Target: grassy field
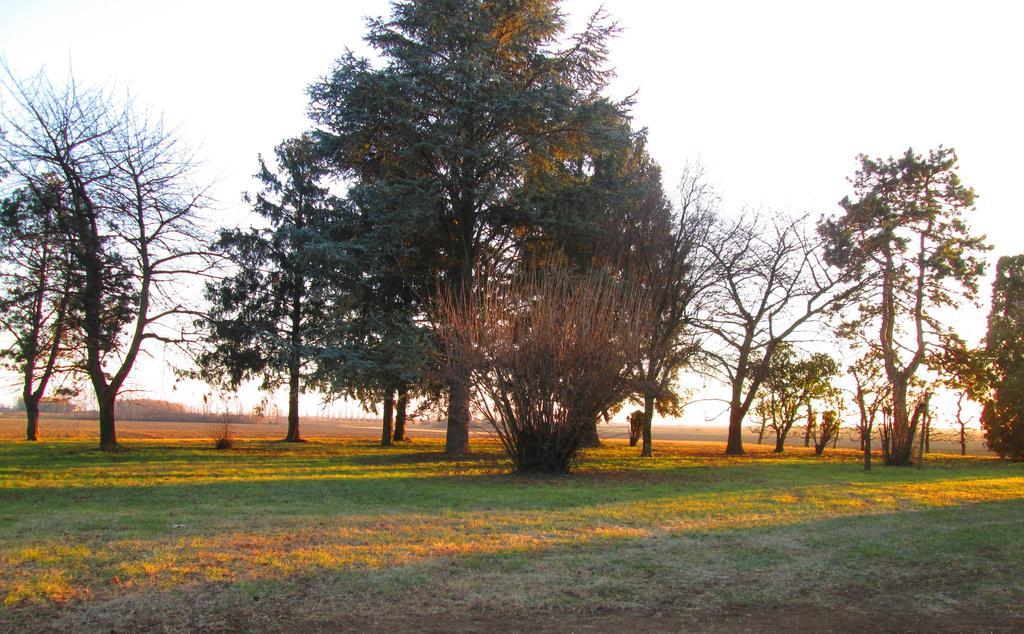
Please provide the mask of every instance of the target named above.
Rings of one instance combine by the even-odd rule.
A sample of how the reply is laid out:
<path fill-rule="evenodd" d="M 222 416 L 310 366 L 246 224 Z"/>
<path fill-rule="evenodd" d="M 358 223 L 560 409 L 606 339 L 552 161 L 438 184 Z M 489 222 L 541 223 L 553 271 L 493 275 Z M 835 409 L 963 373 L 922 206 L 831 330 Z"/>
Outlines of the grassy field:
<path fill-rule="evenodd" d="M 386 450 L 367 440 L 324 440 L 295 445 L 245 438 L 233 452 L 214 452 L 206 439 L 127 440 L 126 451 L 108 455 L 95 449 L 95 441 L 0 442 L 0 631 L 166 631 L 386 629 L 392 631 L 687 630 L 825 629 L 1007 631 L 1024 629 L 1024 466 L 986 458 L 932 457 L 924 469 L 861 469 L 856 454 L 840 452 L 819 460 L 800 448 L 783 457 L 761 452 L 727 460 L 720 444 L 662 443 L 651 461 L 617 442 L 587 453 L 572 477 L 532 478 L 510 476 L 496 446 L 477 441 L 474 456 L 452 463 L 441 458 L 439 440 L 421 440 Z"/>

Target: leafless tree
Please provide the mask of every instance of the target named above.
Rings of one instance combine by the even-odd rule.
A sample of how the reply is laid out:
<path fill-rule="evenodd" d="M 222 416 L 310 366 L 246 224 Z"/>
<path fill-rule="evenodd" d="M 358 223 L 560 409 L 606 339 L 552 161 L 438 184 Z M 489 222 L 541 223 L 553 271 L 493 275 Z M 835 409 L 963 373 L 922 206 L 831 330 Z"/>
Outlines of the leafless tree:
<path fill-rule="evenodd" d="M 189 278 L 208 273 L 212 264 L 204 245 L 210 244 L 201 215 L 205 200 L 204 190 L 193 186 L 195 163 L 173 133 L 158 120 L 136 111 L 130 101 L 121 103 L 105 90 L 79 87 L 72 78 L 63 87 L 52 84 L 42 72 L 28 79 L 19 79 L 5 65 L 2 83 L 6 101 L 1 120 L 0 160 L 15 180 L 33 190 L 40 190 L 48 180 L 57 179 L 64 202 L 57 214 L 73 266 L 81 277 L 81 285 L 72 293 L 84 355 L 81 364 L 96 394 L 100 421 L 100 445 L 105 449 L 117 448 L 114 416 L 116 399 L 147 340 L 182 343 L 188 338 L 182 316 L 196 316 L 188 289 Z"/>
<path fill-rule="evenodd" d="M 643 340 L 639 356 L 631 366 L 630 381 L 631 391 L 643 404 L 643 417 L 640 426 L 642 441 L 642 456 L 652 456 L 652 419 L 656 408 L 660 414 L 680 414 L 681 406 L 677 378 L 680 371 L 694 363 L 701 349 L 699 321 L 707 311 L 718 268 L 712 255 L 704 247 L 714 226 L 717 197 L 698 166 L 687 166 L 680 183 L 680 203 L 676 212 L 665 216 L 665 227 L 655 228 L 636 257 L 631 257 L 626 273 L 643 284 L 651 305 L 651 319 L 647 320 L 642 331 L 637 324 L 636 332 Z"/>
<path fill-rule="evenodd" d="M 715 302 L 719 309 L 705 320 L 704 327 L 710 336 L 704 350 L 705 370 L 729 385 L 729 429 L 726 453 L 732 455 L 744 454 L 742 443 L 743 422 L 754 401 L 780 345 L 797 337 L 804 327 L 836 311 L 855 297 L 858 286 L 849 276 L 824 263 L 820 237 L 809 231 L 807 216 L 789 220 L 781 216 L 766 217 L 757 214 L 742 216 L 734 221 L 720 224 L 704 246 L 718 268 Z"/>

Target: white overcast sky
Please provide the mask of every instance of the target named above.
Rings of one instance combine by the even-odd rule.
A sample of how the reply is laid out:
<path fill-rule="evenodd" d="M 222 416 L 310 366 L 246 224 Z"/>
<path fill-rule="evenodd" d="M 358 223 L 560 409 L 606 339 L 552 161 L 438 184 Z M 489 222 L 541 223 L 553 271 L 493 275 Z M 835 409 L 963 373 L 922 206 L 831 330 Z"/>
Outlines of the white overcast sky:
<path fill-rule="evenodd" d="M 923 2 L 767 2 L 612 0 L 570 0 L 562 6 L 576 26 L 602 4 L 623 30 L 611 46 L 611 64 L 619 73 L 609 92 L 620 97 L 638 90 L 635 120 L 649 129 L 651 154 L 663 165 L 666 184 L 672 186 L 686 160 L 699 159 L 731 208 L 746 206 L 798 212 L 833 213 L 856 166 L 855 155 L 890 156 L 912 146 L 920 152 L 943 144 L 959 151 L 962 178 L 980 194 L 973 226 L 990 237 L 996 256 L 1024 252 L 1019 190 L 1024 146 L 1023 2 Z M 258 153 L 269 154 L 276 143 L 307 128 L 305 86 L 327 71 L 345 47 L 363 51 L 364 16 L 387 13 L 387 1 L 290 2 L 0 0 L 0 50 L 17 73 L 28 74 L 44 66 L 55 77 L 72 67 L 78 81 L 111 83 L 165 116 L 198 151 L 215 186 L 221 225 L 248 222 L 239 193 L 250 187 Z M 962 312 L 964 332 L 973 338 L 983 333 L 984 310 Z M 139 386 L 166 390 L 166 379 Z"/>

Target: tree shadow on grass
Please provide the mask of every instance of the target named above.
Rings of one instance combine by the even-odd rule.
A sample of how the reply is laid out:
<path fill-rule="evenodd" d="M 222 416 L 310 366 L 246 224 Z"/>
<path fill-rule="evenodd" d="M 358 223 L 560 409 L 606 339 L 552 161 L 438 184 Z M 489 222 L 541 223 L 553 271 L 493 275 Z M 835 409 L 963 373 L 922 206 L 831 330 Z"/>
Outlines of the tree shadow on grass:
<path fill-rule="evenodd" d="M 1023 500 L 1012 500 L 924 510 L 708 530 L 683 528 L 653 531 L 641 537 L 604 537 L 543 543 L 527 548 L 510 546 L 491 553 L 435 556 L 368 569 L 324 567 L 279 579 L 196 582 L 170 589 L 105 588 L 82 602 L 15 607 L 0 616 L 0 622 L 15 630 L 178 630 L 383 631 L 605 631 L 627 625 L 646 631 L 755 631 L 761 629 L 796 631 L 1019 631 L 1024 625 L 1024 587 L 1017 576 L 1024 563 Z"/>

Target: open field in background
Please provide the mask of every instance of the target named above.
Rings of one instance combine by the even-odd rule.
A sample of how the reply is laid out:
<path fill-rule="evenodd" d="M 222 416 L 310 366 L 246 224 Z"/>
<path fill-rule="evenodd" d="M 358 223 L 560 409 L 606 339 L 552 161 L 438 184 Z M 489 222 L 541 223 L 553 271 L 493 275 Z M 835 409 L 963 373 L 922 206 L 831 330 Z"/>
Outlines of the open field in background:
<path fill-rule="evenodd" d="M 219 423 L 185 422 L 165 422 L 118 420 L 118 437 L 122 439 L 164 438 L 207 439 L 219 433 Z M 347 438 L 380 438 L 381 428 L 379 421 L 371 419 L 317 419 L 303 419 L 301 427 L 303 437 L 314 439 Z M 653 430 L 655 446 L 662 440 L 677 441 L 724 442 L 727 436 L 727 427 L 717 425 L 659 425 L 655 423 Z M 93 419 L 60 418 L 44 415 L 40 423 L 40 434 L 42 439 L 98 438 L 98 422 Z M 286 423 L 282 421 L 274 423 L 231 424 L 232 433 L 239 438 L 283 438 L 286 433 Z M 23 416 L 0 414 L 0 439 L 20 439 L 24 437 L 25 422 Z M 444 422 L 415 423 L 408 428 L 411 438 L 444 438 Z M 604 440 L 628 439 L 628 426 L 619 424 L 601 424 L 598 431 Z M 980 431 L 975 431 L 976 439 L 968 442 L 968 454 L 980 456 L 992 456 L 985 446 Z M 931 448 L 934 453 L 960 453 L 959 443 L 933 440 Z M 857 448 L 857 444 L 845 432 L 837 445 L 841 448 Z M 802 447 L 802 436 L 793 433 L 787 446 Z M 755 447 L 757 438 L 756 434 L 745 432 L 744 443 Z M 481 438 L 490 436 L 489 427 L 481 426 L 473 433 Z M 774 446 L 774 437 L 768 434 L 763 444 Z M 876 437 L 876 449 L 881 449 Z"/>
<path fill-rule="evenodd" d="M 801 448 L 781 457 L 759 450 L 739 459 L 723 457 L 721 443 L 663 442 L 653 460 L 641 460 L 618 440 L 585 454 L 573 476 L 548 478 L 511 477 L 497 446 L 477 438 L 474 455 L 451 463 L 441 458 L 442 440 L 423 437 L 388 450 L 367 439 L 328 439 L 294 445 L 243 438 L 232 452 L 214 452 L 206 439 L 131 438 L 126 424 L 121 436 L 128 451 L 108 455 L 95 449 L 93 439 L 0 443 L 0 631 L 168 631 L 385 629 L 393 631 L 542 630 L 699 630 L 821 629 L 1019 631 L 1024 624 L 1024 466 L 982 457 L 933 457 L 925 469 L 861 469 L 858 455 L 846 450 L 820 460 Z"/>

